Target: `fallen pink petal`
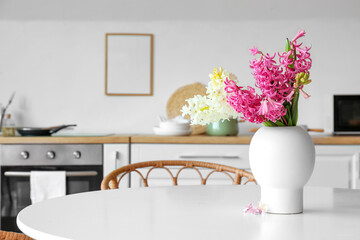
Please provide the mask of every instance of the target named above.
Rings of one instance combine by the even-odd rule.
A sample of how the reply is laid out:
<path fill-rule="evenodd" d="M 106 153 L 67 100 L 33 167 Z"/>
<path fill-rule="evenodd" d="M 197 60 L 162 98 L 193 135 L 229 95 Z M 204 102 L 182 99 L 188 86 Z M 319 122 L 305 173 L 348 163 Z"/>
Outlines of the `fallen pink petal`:
<path fill-rule="evenodd" d="M 256 215 L 259 215 L 263 213 L 263 211 L 258 207 L 254 207 L 252 203 L 250 203 L 247 208 L 246 207 L 243 211 L 244 213 L 248 213 Z"/>

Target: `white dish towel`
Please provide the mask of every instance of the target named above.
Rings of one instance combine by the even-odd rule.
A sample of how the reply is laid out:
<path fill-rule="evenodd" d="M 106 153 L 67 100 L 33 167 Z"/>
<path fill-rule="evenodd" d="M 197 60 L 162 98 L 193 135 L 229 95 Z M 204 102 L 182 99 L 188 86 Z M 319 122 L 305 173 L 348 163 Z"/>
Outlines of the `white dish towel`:
<path fill-rule="evenodd" d="M 66 171 L 31 171 L 30 176 L 30 197 L 33 204 L 44 200 L 56 197 L 64 196 L 66 193 Z"/>

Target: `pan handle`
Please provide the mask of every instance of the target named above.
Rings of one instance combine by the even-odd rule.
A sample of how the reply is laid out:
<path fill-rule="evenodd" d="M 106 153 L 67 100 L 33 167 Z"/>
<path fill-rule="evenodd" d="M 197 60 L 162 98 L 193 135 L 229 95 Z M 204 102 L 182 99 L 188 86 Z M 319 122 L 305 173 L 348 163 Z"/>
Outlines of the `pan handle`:
<path fill-rule="evenodd" d="M 72 124 L 68 125 L 63 125 L 50 129 L 49 132 L 51 134 L 55 133 L 60 130 L 68 127 L 77 126 L 76 124 Z"/>

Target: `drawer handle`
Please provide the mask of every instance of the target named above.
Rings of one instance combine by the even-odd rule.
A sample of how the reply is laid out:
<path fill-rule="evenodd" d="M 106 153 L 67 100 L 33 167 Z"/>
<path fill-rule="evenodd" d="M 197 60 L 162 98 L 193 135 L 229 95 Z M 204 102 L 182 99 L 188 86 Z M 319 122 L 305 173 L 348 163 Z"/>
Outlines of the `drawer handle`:
<path fill-rule="evenodd" d="M 229 156 L 225 155 L 179 155 L 179 158 L 188 159 L 205 159 L 214 158 L 231 159 L 242 159 L 238 156 L 234 155 L 227 155 Z"/>
<path fill-rule="evenodd" d="M 74 172 L 69 171 L 71 172 L 66 172 L 66 176 L 69 177 L 85 177 L 96 176 L 98 175 L 97 171 L 72 171 Z M 20 172 L 14 171 L 6 171 L 5 173 L 4 171 L 4 176 L 11 177 L 30 177 L 30 172 L 24 172 L 18 171 Z"/>

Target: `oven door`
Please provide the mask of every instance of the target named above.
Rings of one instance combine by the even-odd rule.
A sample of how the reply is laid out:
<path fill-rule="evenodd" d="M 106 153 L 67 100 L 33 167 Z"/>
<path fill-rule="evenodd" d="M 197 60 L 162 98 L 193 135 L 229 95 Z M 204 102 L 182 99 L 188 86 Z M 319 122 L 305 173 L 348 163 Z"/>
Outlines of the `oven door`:
<path fill-rule="evenodd" d="M 16 224 L 16 216 L 22 209 L 31 204 L 30 195 L 30 171 L 66 171 L 66 194 L 71 194 L 96 190 L 100 190 L 100 186 L 103 176 L 102 166 L 75 166 L 38 166 L 34 167 L 4 166 L 1 169 L 1 229 L 3 230 L 20 232 Z"/>

